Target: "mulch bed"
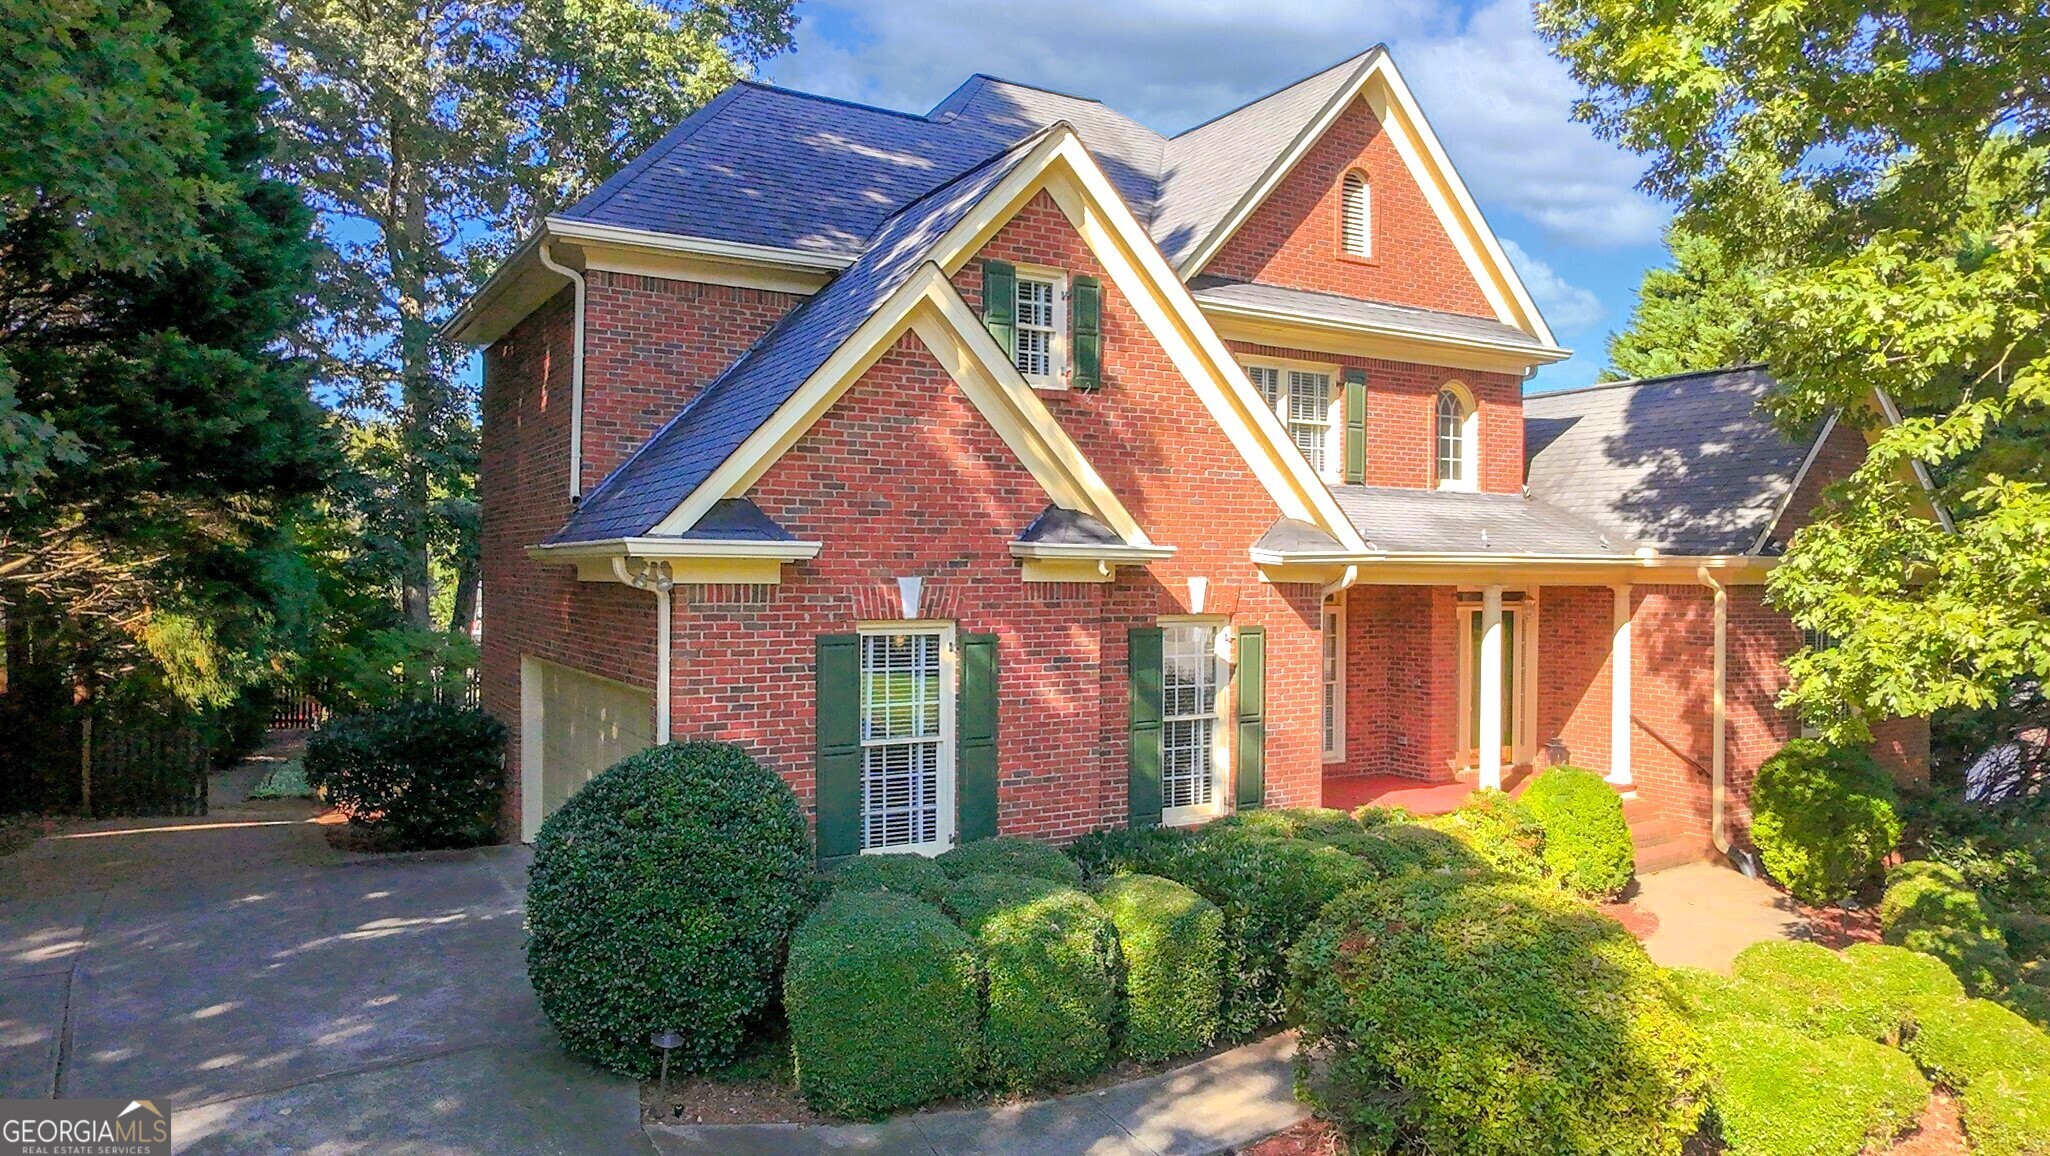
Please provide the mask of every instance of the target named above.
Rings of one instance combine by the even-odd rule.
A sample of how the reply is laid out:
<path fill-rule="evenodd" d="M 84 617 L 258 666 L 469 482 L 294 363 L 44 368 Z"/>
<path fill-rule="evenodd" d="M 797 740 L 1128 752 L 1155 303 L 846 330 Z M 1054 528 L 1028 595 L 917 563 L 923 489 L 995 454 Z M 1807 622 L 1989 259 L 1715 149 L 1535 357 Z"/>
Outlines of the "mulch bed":
<path fill-rule="evenodd" d="M 1645 940 L 1659 929 L 1660 922 L 1656 914 L 1644 909 L 1629 901 L 1622 901 L 1599 905 L 1599 910 L 1622 925 L 1639 941 Z"/>
<path fill-rule="evenodd" d="M 1314 1116 L 1286 1130 L 1238 1150 L 1239 1156 L 1334 1156 L 1345 1151 L 1343 1140 L 1331 1125 Z"/>
<path fill-rule="evenodd" d="M 1806 924 L 1808 940 L 1832 949 L 1841 949 L 1856 943 L 1877 943 L 1882 939 L 1877 905 L 1854 907 L 1809 907 L 1789 899 Z"/>

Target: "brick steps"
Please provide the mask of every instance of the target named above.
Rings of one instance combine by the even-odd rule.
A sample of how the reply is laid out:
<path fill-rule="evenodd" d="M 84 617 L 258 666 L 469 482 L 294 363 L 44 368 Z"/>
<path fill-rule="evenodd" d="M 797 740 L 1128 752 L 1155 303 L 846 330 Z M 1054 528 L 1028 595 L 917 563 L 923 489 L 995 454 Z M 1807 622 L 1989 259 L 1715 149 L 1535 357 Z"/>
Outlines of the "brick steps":
<path fill-rule="evenodd" d="M 1708 839 L 1675 820 L 1660 816 L 1647 799 L 1626 799 L 1624 807 L 1635 850 L 1635 869 L 1638 874 L 1647 874 L 1711 858 L 1714 850 Z"/>

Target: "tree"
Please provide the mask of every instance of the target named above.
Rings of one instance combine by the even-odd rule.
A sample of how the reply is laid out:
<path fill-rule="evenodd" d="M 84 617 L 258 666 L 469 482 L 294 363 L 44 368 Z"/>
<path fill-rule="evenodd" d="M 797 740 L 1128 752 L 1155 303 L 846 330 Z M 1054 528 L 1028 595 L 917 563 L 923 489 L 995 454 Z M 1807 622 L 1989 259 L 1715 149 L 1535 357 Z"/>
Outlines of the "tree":
<path fill-rule="evenodd" d="M 479 282 L 479 276 L 549 210 L 574 199 L 791 39 L 791 0 L 452 0 L 430 4 L 378 4 L 352 0 L 284 0 L 267 37 L 272 78 L 281 96 L 282 168 L 306 190 L 335 256 L 323 273 L 316 330 L 324 359 L 323 382 L 344 412 L 369 426 L 356 465 L 369 476 L 358 515 L 389 547 L 379 555 L 409 621 L 425 629 L 435 618 L 438 570 L 457 588 L 445 602 L 457 628 L 476 599 L 473 386 L 464 373 L 466 352 L 436 337 L 436 327 Z"/>
<path fill-rule="evenodd" d="M 1872 4 L 1838 0 L 1685 0 L 1650 6 L 1622 0 L 1544 0 L 1538 23 L 1588 92 L 1578 112 L 1602 134 L 1650 157 L 1645 187 L 1678 202 L 1680 227 L 1715 240 L 1729 260 L 1768 271 L 1760 295 L 1760 350 L 1784 384 L 1771 409 L 1790 430 L 1833 410 L 1869 424 L 1871 390 L 1881 388 L 1910 416 L 1880 435 L 1867 462 L 1793 542 L 1771 581 L 1770 597 L 1799 623 L 1832 636 L 1836 646 L 1795 656 L 1788 699 L 1838 741 L 1864 740 L 1871 718 L 1996 704 L 2016 681 L 2050 677 L 2050 462 L 2044 428 L 2050 393 L 2050 240 L 2042 214 L 2050 183 L 2050 10 L 2027 4 Z M 1909 466 L 1932 467 L 1957 526 L 1952 534 L 1921 515 Z"/>
<path fill-rule="evenodd" d="M 1764 278 L 1761 271 L 1727 261 L 1716 239 L 1676 227 L 1669 230 L 1666 239 L 1673 266 L 1646 270 L 1628 327 L 1612 335 L 1608 343 L 1609 366 L 1603 374 L 1605 380 L 1650 377 L 1743 364 L 1759 358 L 1763 341 L 1757 325 L 1758 301 Z"/>

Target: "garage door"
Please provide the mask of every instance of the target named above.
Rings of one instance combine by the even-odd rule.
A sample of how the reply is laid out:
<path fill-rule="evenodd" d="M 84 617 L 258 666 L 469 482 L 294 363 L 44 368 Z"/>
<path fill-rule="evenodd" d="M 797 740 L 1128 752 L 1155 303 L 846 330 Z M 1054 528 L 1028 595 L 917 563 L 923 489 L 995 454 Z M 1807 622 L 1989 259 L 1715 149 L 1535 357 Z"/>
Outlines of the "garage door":
<path fill-rule="evenodd" d="M 652 745 L 653 696 L 650 691 L 535 659 L 524 659 L 522 666 L 523 692 L 523 838 L 531 842 L 543 819 L 593 776 L 626 756 Z"/>

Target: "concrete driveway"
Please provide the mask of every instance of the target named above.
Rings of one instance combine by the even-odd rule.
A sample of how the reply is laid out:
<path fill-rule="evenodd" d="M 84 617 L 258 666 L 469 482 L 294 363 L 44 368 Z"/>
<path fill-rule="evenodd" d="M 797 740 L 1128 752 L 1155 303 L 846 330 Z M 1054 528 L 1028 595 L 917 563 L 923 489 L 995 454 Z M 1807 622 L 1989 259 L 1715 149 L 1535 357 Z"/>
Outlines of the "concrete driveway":
<path fill-rule="evenodd" d="M 532 998 L 521 955 L 521 911 L 527 853 L 519 847 L 417 856 L 345 856 L 330 849 L 304 802 L 223 806 L 204 819 L 99 823 L 49 838 L 0 862 L 0 1097 L 130 1097 L 169 1100 L 180 1152 L 619 1153 L 651 1149 L 638 1123 L 637 1088 L 564 1057 Z"/>

